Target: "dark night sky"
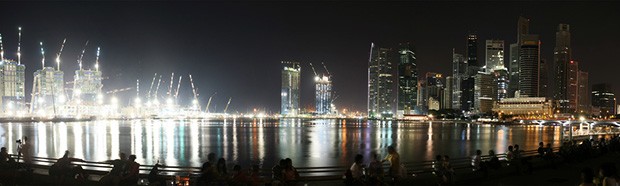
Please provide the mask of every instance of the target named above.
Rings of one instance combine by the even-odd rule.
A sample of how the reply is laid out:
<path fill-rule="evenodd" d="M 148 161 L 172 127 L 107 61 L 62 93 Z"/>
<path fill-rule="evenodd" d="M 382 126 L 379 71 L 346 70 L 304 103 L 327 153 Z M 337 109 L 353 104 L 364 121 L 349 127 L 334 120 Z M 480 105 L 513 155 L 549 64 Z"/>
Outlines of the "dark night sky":
<path fill-rule="evenodd" d="M 275 112 L 279 112 L 280 96 L 280 60 L 302 61 L 302 107 L 313 107 L 312 73 L 307 63 L 325 62 L 335 79 L 334 85 L 339 97 L 336 103 L 339 108 L 365 111 L 367 90 L 366 78 L 369 43 L 374 42 L 380 46 L 395 47 L 398 42 L 407 41 L 414 43 L 418 57 L 419 75 L 431 71 L 449 74 L 451 67 L 451 52 L 453 47 L 460 53 L 464 52 L 466 34 L 471 31 L 479 35 L 481 48 L 485 39 L 504 39 L 506 44 L 506 56 L 508 56 L 508 45 L 516 41 L 516 21 L 520 14 L 531 19 L 531 33 L 540 34 L 543 46 L 541 52 L 544 59 L 551 62 L 556 28 L 559 23 L 567 23 L 571 25 L 573 59 L 580 61 L 581 68 L 590 73 L 590 83 L 611 83 L 616 93 L 620 93 L 620 83 L 615 76 L 619 68 L 617 56 L 620 51 L 620 3 L 614 2 L 409 2 L 237 2 L 231 3 L 213 2 L 31 2 L 0 2 L 0 31 L 4 39 L 5 57 L 14 59 L 17 41 L 17 26 L 23 26 L 22 60 L 27 66 L 27 92 L 31 91 L 32 72 L 40 67 L 39 41 L 44 41 L 48 60 L 53 58 L 63 39 L 68 39 L 62 58 L 67 80 L 71 80 L 78 54 L 86 40 L 91 40 L 85 56 L 85 66 L 93 65 L 96 45 L 102 47 L 101 65 L 104 76 L 109 77 L 104 83 L 104 90 L 135 86 L 135 78 L 141 78 L 141 92 L 145 92 L 155 72 L 166 74 L 163 80 L 168 81 L 171 72 L 185 75 L 192 73 L 203 104 L 213 92 L 217 92 L 213 104 L 221 111 L 229 97 L 233 97 L 230 109 L 245 112 L 253 108 L 262 108 Z M 191 89 L 185 76 L 181 91 L 183 97 L 191 98 Z M 167 90 L 167 83 L 162 85 L 161 93 Z M 128 97 L 136 93 L 132 91 L 124 94 Z"/>

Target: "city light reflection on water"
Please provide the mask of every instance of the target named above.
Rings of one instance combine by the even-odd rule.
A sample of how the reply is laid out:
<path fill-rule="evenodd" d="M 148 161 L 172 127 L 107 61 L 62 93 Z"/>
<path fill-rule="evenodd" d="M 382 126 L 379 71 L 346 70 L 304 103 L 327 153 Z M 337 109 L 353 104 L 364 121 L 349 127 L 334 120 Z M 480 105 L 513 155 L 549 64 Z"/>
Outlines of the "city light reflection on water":
<path fill-rule="evenodd" d="M 163 120 L 105 121 L 58 123 L 0 123 L 0 146 L 6 147 L 10 153 L 16 153 L 17 144 L 15 142 L 19 137 L 28 136 L 34 148 L 35 156 L 60 158 L 66 149 L 70 151 L 74 157 L 92 161 L 102 161 L 118 158 L 119 152 L 136 155 L 140 164 L 153 164 L 158 161 L 166 165 L 199 166 L 205 161 L 208 153 L 213 152 L 219 157 L 224 157 L 231 164 L 240 164 L 247 167 L 251 164 L 274 165 L 280 158 L 291 158 L 297 167 L 316 166 L 342 166 L 349 165 L 356 154 L 361 154 L 369 160 L 372 151 L 384 156 L 388 145 L 395 145 L 404 162 L 431 160 L 437 154 L 455 157 L 471 156 L 477 148 L 483 151 L 493 150 L 499 153 L 505 152 L 508 145 L 519 144 L 523 150 L 536 149 L 539 141 L 551 142 L 557 147 L 561 138 L 561 130 L 557 127 L 525 126 L 497 126 L 435 121 L 426 123 L 414 122 L 395 122 L 321 119 L 317 120 L 284 119 L 280 121 L 269 121 L 261 119 L 241 121 L 237 119 L 221 121 L 212 121 L 190 120 L 185 121 Z"/>

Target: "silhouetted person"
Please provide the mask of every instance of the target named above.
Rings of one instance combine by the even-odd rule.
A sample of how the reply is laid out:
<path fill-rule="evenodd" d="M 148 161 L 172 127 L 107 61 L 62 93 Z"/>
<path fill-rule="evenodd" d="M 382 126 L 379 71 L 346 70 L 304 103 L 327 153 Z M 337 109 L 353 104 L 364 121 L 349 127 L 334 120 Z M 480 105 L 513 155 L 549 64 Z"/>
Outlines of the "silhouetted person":
<path fill-rule="evenodd" d="M 219 177 L 217 172 L 216 165 L 216 158 L 215 153 L 209 153 L 207 157 L 208 162 L 203 163 L 202 167 L 201 168 L 201 172 L 202 174 L 199 179 L 199 185 L 206 185 L 213 181 L 217 178 Z"/>
<path fill-rule="evenodd" d="M 0 150 L 0 166 L 2 166 L 6 164 L 8 164 L 8 163 L 10 156 L 7 151 L 6 147 L 2 147 Z"/>
<path fill-rule="evenodd" d="M 283 167 L 282 173 L 283 181 L 287 184 L 294 184 L 298 179 L 299 178 L 299 174 L 295 167 L 292 165 L 292 161 L 290 158 L 286 158 L 285 161 L 285 167 Z"/>
<path fill-rule="evenodd" d="M 99 182 L 104 185 L 117 185 L 120 183 L 121 177 L 126 168 L 127 161 L 127 157 L 124 153 L 120 153 L 119 155 L 120 159 L 106 161 L 106 163 L 113 165 L 113 167 L 110 172 L 101 178 Z"/>
<path fill-rule="evenodd" d="M 19 162 L 19 157 L 22 156 L 25 168 L 29 170 L 32 163 L 32 157 L 33 159 L 32 152 L 32 148 L 31 144 L 30 144 L 27 136 L 26 135 L 20 145 L 18 145 L 18 160 Z"/>
<path fill-rule="evenodd" d="M 595 184 L 593 182 L 594 178 L 594 174 L 592 169 L 588 167 L 581 169 L 581 182 L 579 186 L 595 186 Z"/>
<path fill-rule="evenodd" d="M 392 177 L 393 178 L 393 182 L 396 183 L 399 179 L 401 177 L 400 162 L 400 157 L 399 153 L 397 153 L 395 148 L 393 147 L 395 146 L 388 146 L 387 151 L 389 152 L 388 153 L 382 162 L 388 161 L 390 164 L 389 173 Z"/>
<path fill-rule="evenodd" d="M 228 173 L 227 174 L 226 160 L 223 158 L 219 158 L 217 164 L 217 166 L 216 167 L 220 177 L 226 177 Z"/>
<path fill-rule="evenodd" d="M 121 177 L 120 182 L 122 185 L 137 185 L 137 182 L 139 178 L 139 170 L 140 164 L 134 161 L 137 159 L 136 155 L 130 155 L 128 160 L 126 164 L 126 169 L 123 173 Z"/>
<path fill-rule="evenodd" d="M 373 152 L 371 158 L 372 156 L 371 162 L 370 162 L 368 167 L 369 183 L 371 185 L 381 185 L 384 175 L 383 165 L 380 159 L 378 154 L 375 152 Z"/>
<path fill-rule="evenodd" d="M 616 186 L 620 185 L 620 181 L 618 177 L 617 170 L 615 163 L 611 162 L 607 163 L 602 164 L 599 172 L 599 176 L 602 178 L 601 183 L 602 186 Z"/>
<path fill-rule="evenodd" d="M 165 180 L 163 177 L 159 176 L 159 167 L 162 167 L 158 160 L 157 162 L 150 171 L 148 177 L 149 185 L 157 185 L 164 186 L 166 185 Z"/>
<path fill-rule="evenodd" d="M 249 183 L 248 177 L 247 175 L 242 169 L 240 165 L 234 165 L 232 173 L 230 177 L 230 180 L 229 185 L 234 185 L 232 186 L 239 185 L 245 185 Z"/>

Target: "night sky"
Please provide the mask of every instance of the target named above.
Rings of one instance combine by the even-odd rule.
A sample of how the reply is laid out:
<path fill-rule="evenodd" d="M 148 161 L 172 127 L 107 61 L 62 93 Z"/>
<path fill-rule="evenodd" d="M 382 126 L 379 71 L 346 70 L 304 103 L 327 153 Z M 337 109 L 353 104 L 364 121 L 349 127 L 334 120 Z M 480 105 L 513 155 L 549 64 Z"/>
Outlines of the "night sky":
<path fill-rule="evenodd" d="M 517 18 L 522 15 L 531 19 L 530 33 L 540 35 L 542 42 L 541 56 L 551 63 L 556 31 L 558 23 L 566 23 L 571 25 L 573 59 L 580 62 L 580 68 L 590 73 L 590 83 L 611 83 L 616 93 L 620 93 L 620 82 L 617 77 L 620 48 L 620 2 L 501 2 L 239 2 L 51 2 L 0 2 L 0 31 L 4 40 L 5 58 L 16 59 L 17 37 L 17 26 L 22 26 L 22 62 L 27 65 L 27 94 L 30 95 L 33 70 L 42 68 L 38 42 L 43 41 L 46 49 L 47 66 L 51 66 L 63 39 L 68 38 L 62 57 L 65 80 L 70 81 L 77 66 L 76 60 L 86 40 L 90 41 L 86 51 L 84 67 L 93 67 L 96 47 L 101 46 L 101 70 L 108 79 L 104 80 L 104 91 L 135 86 L 136 77 L 141 79 L 141 93 L 145 93 L 155 72 L 164 76 L 160 92 L 166 92 L 171 72 L 185 76 L 180 95 L 188 103 L 192 95 L 186 74 L 192 74 L 204 107 L 210 94 L 217 91 L 212 108 L 222 111 L 229 97 L 233 97 L 230 110 L 244 112 L 256 108 L 278 113 L 280 102 L 280 61 L 300 61 L 302 65 L 301 107 L 313 108 L 313 77 L 308 63 L 313 62 L 317 68 L 324 61 L 334 78 L 334 88 L 339 98 L 335 101 L 339 109 L 366 111 L 367 83 L 367 65 L 370 41 L 382 47 L 397 47 L 398 42 L 409 41 L 415 45 L 420 76 L 430 71 L 450 75 L 452 47 L 459 53 L 464 53 L 466 36 L 470 31 L 479 34 L 479 59 L 483 59 L 483 44 L 486 39 L 505 39 L 505 55 L 508 62 L 509 44 L 515 42 Z M 119 95 L 128 103 L 135 94 L 133 90 Z"/>

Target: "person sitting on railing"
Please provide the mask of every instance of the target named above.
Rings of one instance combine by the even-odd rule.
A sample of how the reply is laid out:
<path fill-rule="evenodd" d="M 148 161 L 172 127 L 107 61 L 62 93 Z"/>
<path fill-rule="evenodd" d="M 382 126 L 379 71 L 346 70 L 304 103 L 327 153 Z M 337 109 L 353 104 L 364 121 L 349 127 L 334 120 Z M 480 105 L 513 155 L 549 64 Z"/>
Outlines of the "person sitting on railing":
<path fill-rule="evenodd" d="M 502 167 L 500 160 L 499 162 L 499 159 L 493 150 L 489 150 L 488 152 L 489 154 L 489 159 L 487 163 L 488 167 L 496 170 Z"/>
<path fill-rule="evenodd" d="M 230 180 L 228 183 L 228 184 L 233 186 L 240 185 L 246 185 L 249 181 L 247 176 L 245 172 L 243 172 L 241 166 L 239 165 L 234 165 L 232 173 L 230 176 Z"/>
<path fill-rule="evenodd" d="M 471 164 L 473 172 L 474 171 L 482 171 L 482 153 L 480 149 L 476 150 L 476 154 L 472 157 Z"/>
<path fill-rule="evenodd" d="M 286 184 L 294 184 L 299 178 L 299 174 L 295 167 L 292 165 L 292 161 L 290 158 L 286 158 L 285 161 L 286 163 L 284 168 L 283 166 L 282 174 L 283 180 L 285 183 Z"/>
<path fill-rule="evenodd" d="M 53 164 L 49 169 L 49 175 L 55 178 L 57 183 L 62 183 L 67 179 L 74 179 L 77 172 L 74 172 L 74 166 L 71 165 L 71 162 L 76 161 L 83 161 L 83 160 L 75 158 L 69 158 L 70 151 L 66 150 L 63 156 L 64 157 L 59 158 L 56 163 Z"/>
<path fill-rule="evenodd" d="M 165 180 L 164 178 L 159 175 L 159 167 L 160 167 L 164 166 L 160 164 L 159 161 L 159 159 L 150 171 L 148 177 L 149 185 L 162 185 L 162 186 L 166 185 Z"/>
<path fill-rule="evenodd" d="M 545 153 L 543 159 L 549 161 L 551 167 L 555 169 L 556 167 L 555 161 L 558 157 L 558 156 L 553 150 L 551 143 L 548 143 L 546 149 L 545 148 Z"/>
<path fill-rule="evenodd" d="M 216 163 L 215 161 L 216 157 L 215 158 L 215 153 L 209 153 L 207 157 L 208 161 L 202 164 L 201 171 L 202 174 L 199 179 L 199 185 L 206 185 L 218 178 L 219 176 L 215 167 Z"/>
<path fill-rule="evenodd" d="M 533 165 L 530 160 L 531 160 L 531 157 L 523 157 L 524 150 L 520 150 L 520 146 L 517 144 L 515 144 L 514 147 L 514 159 L 516 160 L 515 162 L 519 164 L 524 166 L 527 168 L 526 171 L 527 174 L 532 174 L 533 170 Z M 519 173 L 521 171 L 519 166 Z"/>
<path fill-rule="evenodd" d="M 538 153 L 541 158 L 544 156 L 546 149 L 544 148 L 544 144 L 543 142 L 539 142 L 539 146 L 537 150 Z"/>
<path fill-rule="evenodd" d="M 18 163 L 19 161 L 19 157 L 22 156 L 23 158 L 23 162 L 26 170 L 31 171 L 30 166 L 32 163 L 33 156 L 32 155 L 32 149 L 31 145 L 28 140 L 28 136 L 24 136 L 23 142 L 19 140 L 18 139 L 18 143 L 21 145 L 18 145 Z"/>
<path fill-rule="evenodd" d="M 446 178 L 446 182 L 450 184 L 454 184 L 454 180 L 455 172 L 453 168 L 450 163 L 450 157 L 444 154 L 443 163 L 444 174 Z"/>
<path fill-rule="evenodd" d="M 228 177 L 227 169 L 226 164 L 226 160 L 223 158 L 219 158 L 217 163 L 216 165 L 216 169 L 218 173 L 219 178 L 218 179 L 225 182 Z"/>
<path fill-rule="evenodd" d="M 602 164 L 599 171 L 599 175 L 601 179 L 601 184 L 599 185 L 606 186 L 616 186 L 620 185 L 620 178 L 618 175 L 617 169 L 614 162 L 607 162 Z"/>
<path fill-rule="evenodd" d="M 387 156 L 381 161 L 383 162 L 387 161 L 390 163 L 390 167 L 388 172 L 391 177 L 392 175 L 393 182 L 396 183 L 402 175 L 401 176 L 402 173 L 400 169 L 401 168 L 400 163 L 400 156 L 398 152 L 396 152 L 396 150 L 394 146 L 388 146 L 387 150 L 388 152 Z"/>
<path fill-rule="evenodd" d="M 279 159 L 281 160 L 277 164 L 272 167 L 272 185 L 277 185 L 281 183 L 283 183 L 283 175 L 282 177 L 283 167 L 287 166 L 286 165 L 286 160 L 284 159 Z"/>
<path fill-rule="evenodd" d="M 122 175 L 120 180 L 120 184 L 123 185 L 136 185 L 138 180 L 139 180 L 139 170 L 140 164 L 134 161 L 137 159 L 136 155 L 131 154 L 133 155 L 130 155 L 128 160 L 126 166 L 127 167 L 125 171 Z"/>
<path fill-rule="evenodd" d="M 0 168 L 4 168 L 8 163 L 10 156 L 7 151 L 6 147 L 2 147 L 0 150 Z"/>
<path fill-rule="evenodd" d="M 252 186 L 259 186 L 261 183 L 260 168 L 257 164 L 252 165 L 252 166 L 249 178 L 249 185 Z"/>
<path fill-rule="evenodd" d="M 348 185 L 362 185 L 364 184 L 363 175 L 363 157 L 361 154 L 357 154 L 355 157 L 354 163 L 352 165 L 347 171 L 347 173 L 345 173 L 345 184 Z"/>
<path fill-rule="evenodd" d="M 382 162 L 379 159 L 379 155 L 375 152 L 373 152 L 371 156 L 372 158 L 370 164 L 369 162 L 368 171 L 368 180 L 370 185 L 382 185 L 382 181 L 384 176 L 384 171 Z"/>
<path fill-rule="evenodd" d="M 438 185 L 444 184 L 447 182 L 447 178 L 445 174 L 446 173 L 443 156 L 439 155 L 437 155 L 435 159 L 432 163 L 433 174 L 435 174 L 437 178 L 437 181 Z"/>
<path fill-rule="evenodd" d="M 125 169 L 127 161 L 126 155 L 123 153 L 119 153 L 119 155 L 120 159 L 106 161 L 106 163 L 112 164 L 113 166 L 110 172 L 102 177 L 99 181 L 101 184 L 106 185 L 118 185 L 120 181 L 121 176 Z"/>

